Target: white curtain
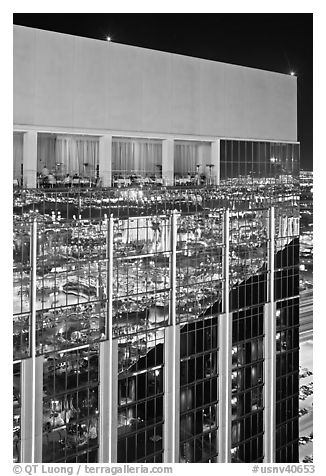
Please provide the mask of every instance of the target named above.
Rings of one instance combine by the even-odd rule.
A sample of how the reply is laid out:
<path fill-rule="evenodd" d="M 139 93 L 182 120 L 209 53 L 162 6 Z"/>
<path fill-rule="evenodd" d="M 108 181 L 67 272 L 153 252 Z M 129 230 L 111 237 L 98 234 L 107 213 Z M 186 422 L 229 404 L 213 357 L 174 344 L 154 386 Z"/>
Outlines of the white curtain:
<path fill-rule="evenodd" d="M 199 166 L 198 171 L 201 174 L 207 174 L 207 165 L 211 163 L 211 143 L 207 142 L 187 142 L 175 141 L 174 158 L 174 170 L 176 176 L 185 176 L 189 174 L 193 174 L 197 173 L 197 165 Z"/>
<path fill-rule="evenodd" d="M 161 176 L 162 168 L 162 145 L 160 142 L 139 140 L 121 139 L 113 141 L 112 160 L 112 172 L 118 175 L 120 174 L 124 175 L 133 173 L 141 176 L 152 175 Z"/>
<path fill-rule="evenodd" d="M 115 174 L 125 174 L 135 170 L 134 157 L 134 143 L 130 141 L 121 141 L 123 140 L 117 142 L 113 141 L 112 148 L 112 172 Z"/>
<path fill-rule="evenodd" d="M 56 171 L 63 175 L 68 174 L 72 175 L 76 174 L 81 177 L 96 177 L 97 169 L 99 161 L 99 143 L 98 139 L 90 138 L 84 138 L 68 136 L 57 136 L 56 141 L 55 153 Z"/>
<path fill-rule="evenodd" d="M 196 173 L 196 167 L 198 152 L 198 143 L 175 143 L 174 160 L 174 171 L 176 176 L 183 176 L 189 173 Z"/>
<path fill-rule="evenodd" d="M 99 160 L 99 143 L 98 139 L 94 138 L 63 135 L 58 135 L 38 134 L 38 165 L 37 169 L 40 173 L 45 165 L 49 170 L 58 176 L 63 176 L 69 173 L 71 175 L 77 174 L 82 177 L 96 177 Z"/>
<path fill-rule="evenodd" d="M 16 179 L 20 180 L 22 175 L 23 153 L 23 133 L 14 133 L 13 136 L 13 178 Z"/>
<path fill-rule="evenodd" d="M 56 145 L 56 135 L 38 134 L 37 151 L 37 171 L 40 173 L 45 166 L 47 167 L 49 171 L 56 172 L 56 155 L 55 151 Z"/>

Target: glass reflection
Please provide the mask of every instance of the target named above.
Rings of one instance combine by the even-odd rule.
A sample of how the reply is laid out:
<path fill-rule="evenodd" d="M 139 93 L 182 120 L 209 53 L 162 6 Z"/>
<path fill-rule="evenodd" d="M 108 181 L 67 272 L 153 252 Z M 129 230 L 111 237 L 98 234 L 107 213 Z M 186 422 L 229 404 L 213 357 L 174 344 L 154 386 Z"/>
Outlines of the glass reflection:
<path fill-rule="evenodd" d="M 98 346 L 92 348 L 88 347 L 80 350 L 50 354 L 45 360 L 43 370 L 44 387 L 43 394 L 43 462 L 53 462 L 66 461 L 67 457 L 76 456 L 82 451 L 89 451 L 98 445 L 98 417 L 99 413 L 98 406 Z"/>
<path fill-rule="evenodd" d="M 13 370 L 13 462 L 18 464 L 21 460 L 20 457 L 21 451 L 20 452 L 21 429 L 21 363 L 14 363 Z"/>

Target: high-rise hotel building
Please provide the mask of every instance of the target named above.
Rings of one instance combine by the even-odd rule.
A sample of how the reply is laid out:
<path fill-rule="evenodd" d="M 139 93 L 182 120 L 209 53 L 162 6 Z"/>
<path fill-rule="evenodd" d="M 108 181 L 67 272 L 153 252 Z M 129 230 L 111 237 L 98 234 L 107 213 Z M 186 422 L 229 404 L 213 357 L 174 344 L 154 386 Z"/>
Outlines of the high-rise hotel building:
<path fill-rule="evenodd" d="M 298 462 L 298 397 L 299 343 L 298 326 L 299 146 L 297 139 L 296 78 L 287 75 L 17 26 L 14 30 L 14 199 L 13 287 L 14 461 L 27 462 Z"/>

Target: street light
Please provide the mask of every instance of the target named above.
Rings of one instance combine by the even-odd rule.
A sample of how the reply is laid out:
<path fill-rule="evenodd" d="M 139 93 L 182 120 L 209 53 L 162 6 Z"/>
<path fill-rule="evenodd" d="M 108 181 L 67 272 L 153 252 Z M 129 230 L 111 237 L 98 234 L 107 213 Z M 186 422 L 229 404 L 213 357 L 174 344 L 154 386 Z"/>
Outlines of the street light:
<path fill-rule="evenodd" d="M 109 43 L 111 41 L 111 37 L 109 36 L 108 35 L 106 39 Z"/>

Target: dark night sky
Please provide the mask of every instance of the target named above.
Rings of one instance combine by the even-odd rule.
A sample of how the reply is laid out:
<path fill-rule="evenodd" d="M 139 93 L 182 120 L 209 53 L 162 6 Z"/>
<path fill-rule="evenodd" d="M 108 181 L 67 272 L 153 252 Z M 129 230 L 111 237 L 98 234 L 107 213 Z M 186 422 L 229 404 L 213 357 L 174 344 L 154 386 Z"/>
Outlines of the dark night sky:
<path fill-rule="evenodd" d="M 313 145 L 313 91 L 313 14 L 284 14 L 205 14 L 161 14 L 73 14 L 14 14 L 14 23 L 16 24 L 104 40 L 109 34 L 114 42 L 126 44 L 192 56 L 285 73 L 294 70 L 298 78 L 298 138 L 301 143 L 301 168 L 312 169 Z"/>

